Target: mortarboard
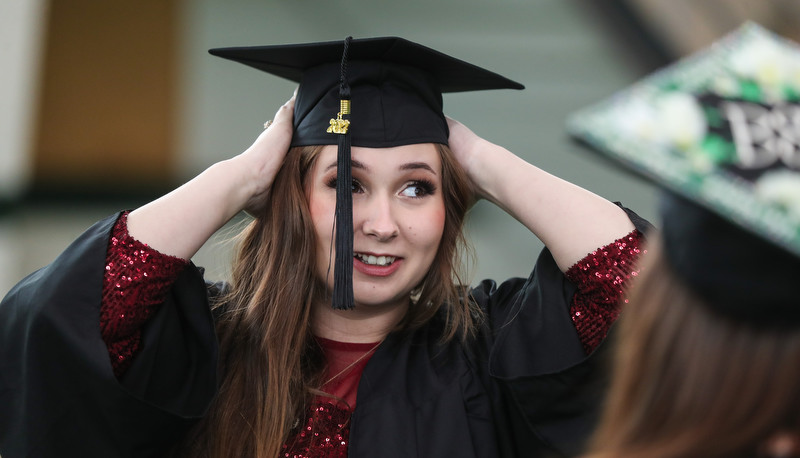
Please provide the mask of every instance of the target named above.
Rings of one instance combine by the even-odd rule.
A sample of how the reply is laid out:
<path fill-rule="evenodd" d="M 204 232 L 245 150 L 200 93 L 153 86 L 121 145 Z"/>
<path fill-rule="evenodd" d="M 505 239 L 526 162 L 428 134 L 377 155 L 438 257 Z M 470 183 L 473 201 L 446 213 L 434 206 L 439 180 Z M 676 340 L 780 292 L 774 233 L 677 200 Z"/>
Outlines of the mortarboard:
<path fill-rule="evenodd" d="M 396 37 L 354 39 L 348 38 L 342 41 L 281 45 L 223 48 L 211 49 L 210 54 L 238 62 L 277 76 L 299 83 L 295 104 L 293 146 L 338 144 L 336 231 L 336 260 L 334 272 L 334 308 L 345 309 L 353 307 L 352 286 L 352 206 L 350 164 L 350 145 L 379 148 L 421 143 L 436 143 L 447 144 L 449 132 L 444 114 L 442 93 L 508 88 L 523 89 L 522 85 L 490 71 L 410 41 Z"/>
<path fill-rule="evenodd" d="M 800 279 L 800 46 L 749 21 L 708 48 L 657 71 L 609 98 L 572 115 L 567 122 L 568 133 L 583 144 L 643 176 L 663 189 L 660 205 L 664 254 L 675 273 L 714 310 L 736 320 L 763 326 L 800 326 L 800 301 L 793 284 Z"/>

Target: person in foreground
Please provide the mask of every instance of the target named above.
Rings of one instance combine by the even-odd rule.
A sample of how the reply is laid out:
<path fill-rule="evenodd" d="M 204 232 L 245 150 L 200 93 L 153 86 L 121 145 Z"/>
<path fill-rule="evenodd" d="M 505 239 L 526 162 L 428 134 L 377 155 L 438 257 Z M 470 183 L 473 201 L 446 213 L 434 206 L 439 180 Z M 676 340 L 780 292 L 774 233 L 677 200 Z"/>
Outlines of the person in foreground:
<path fill-rule="evenodd" d="M 800 271 L 800 258 L 690 200 L 673 194 L 664 194 L 661 214 L 664 223 L 661 235 L 648 237 L 648 256 L 630 294 L 631 307 L 622 315 L 615 338 L 617 347 L 609 396 L 588 454 L 591 458 L 660 457 L 800 457 L 800 311 L 795 287 Z"/>
<path fill-rule="evenodd" d="M 503 77 L 400 38 L 349 40 L 342 42 L 211 50 L 215 54 L 300 82 L 297 93 L 278 110 L 268 127 L 245 152 L 214 165 L 173 192 L 135 210 L 114 215 L 94 225 L 50 265 L 21 281 L 0 304 L 0 451 L 4 458 L 56 456 L 327 457 L 557 456 L 577 453 L 594 420 L 603 380 L 593 357 L 618 313 L 617 305 L 635 268 L 647 223 L 623 208 L 528 164 L 507 150 L 482 139 L 442 113 L 442 92 L 522 87 Z M 483 282 L 471 289 L 461 283 L 462 226 L 467 210 L 476 198 L 488 199 L 512 215 L 546 244 L 529 278 Z M 209 283 L 189 260 L 212 234 L 243 209 L 254 218 L 241 236 L 230 283 Z"/>
<path fill-rule="evenodd" d="M 570 118 L 571 134 L 627 169 L 638 172 L 661 190 L 660 233 L 647 238 L 648 257 L 641 263 L 642 274 L 632 283 L 628 306 L 614 332 L 614 368 L 608 398 L 587 455 L 593 458 L 649 458 L 800 457 L 800 301 L 796 290 L 800 274 L 800 154 L 800 80 L 774 69 L 799 68 L 798 45 L 749 22 L 707 48 L 659 70 Z M 652 130 L 637 128 L 655 120 Z"/>

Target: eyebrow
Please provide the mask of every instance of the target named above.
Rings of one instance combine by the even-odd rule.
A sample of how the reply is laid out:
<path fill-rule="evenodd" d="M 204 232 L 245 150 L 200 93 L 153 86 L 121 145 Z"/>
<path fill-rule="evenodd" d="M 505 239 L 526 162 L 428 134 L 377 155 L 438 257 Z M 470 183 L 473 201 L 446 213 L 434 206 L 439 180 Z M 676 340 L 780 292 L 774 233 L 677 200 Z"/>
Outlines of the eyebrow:
<path fill-rule="evenodd" d="M 353 159 L 351 159 L 351 168 L 355 168 L 359 169 L 368 170 L 368 168 L 358 161 Z M 338 164 L 338 160 L 334 160 L 325 170 L 326 172 L 331 169 L 336 168 Z"/>
<path fill-rule="evenodd" d="M 412 163 L 407 163 L 400 165 L 399 169 L 404 171 L 407 170 L 414 170 L 421 169 L 426 170 L 435 175 L 437 174 L 430 165 L 424 162 L 410 162 Z"/>
<path fill-rule="evenodd" d="M 409 163 L 405 163 L 400 166 L 399 170 L 403 171 L 412 170 L 420 170 L 418 169 L 426 170 L 435 175 L 437 174 L 430 165 L 424 162 L 411 162 Z M 366 171 L 370 170 L 364 164 L 358 161 L 353 159 L 351 162 L 351 168 L 356 169 L 361 169 Z M 327 171 L 337 167 L 337 161 L 333 161 L 325 170 Z"/>

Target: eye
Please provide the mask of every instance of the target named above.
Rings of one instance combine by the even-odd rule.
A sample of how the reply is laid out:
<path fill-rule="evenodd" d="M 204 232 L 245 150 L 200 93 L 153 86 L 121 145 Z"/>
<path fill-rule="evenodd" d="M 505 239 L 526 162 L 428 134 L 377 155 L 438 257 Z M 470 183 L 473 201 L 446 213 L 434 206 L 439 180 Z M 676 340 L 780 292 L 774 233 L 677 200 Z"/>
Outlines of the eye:
<path fill-rule="evenodd" d="M 418 180 L 410 182 L 405 188 L 403 188 L 400 194 L 407 197 L 415 198 L 419 198 L 427 196 L 435 193 L 436 187 L 432 182 L 424 180 Z"/>
<path fill-rule="evenodd" d="M 354 193 L 359 193 L 363 192 L 363 187 L 356 179 L 352 179 L 351 190 Z M 334 174 L 334 176 L 328 179 L 325 184 L 330 188 L 336 189 L 337 185 L 337 178 Z"/>

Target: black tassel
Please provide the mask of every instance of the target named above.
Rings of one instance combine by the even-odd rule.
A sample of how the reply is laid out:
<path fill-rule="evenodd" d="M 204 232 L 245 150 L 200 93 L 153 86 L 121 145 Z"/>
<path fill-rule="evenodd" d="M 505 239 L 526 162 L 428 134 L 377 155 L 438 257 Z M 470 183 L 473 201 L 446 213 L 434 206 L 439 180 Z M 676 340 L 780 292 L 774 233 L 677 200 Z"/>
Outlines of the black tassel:
<path fill-rule="evenodd" d="M 353 228 L 352 205 L 352 187 L 350 147 L 350 133 L 339 136 L 337 172 L 337 199 L 335 219 L 336 228 L 333 301 L 332 308 L 340 310 L 353 309 L 354 303 L 352 280 L 353 260 Z"/>
<path fill-rule="evenodd" d="M 345 38 L 340 75 L 340 90 L 341 108 L 337 118 L 343 126 L 344 132 L 338 132 L 337 179 L 337 197 L 335 215 L 335 255 L 333 297 L 332 308 L 339 310 L 345 310 L 354 308 L 354 300 L 352 280 L 353 268 L 353 230 L 352 197 L 351 150 L 351 136 L 349 128 L 350 100 L 350 89 L 347 79 L 347 69 L 348 53 L 351 37 Z"/>

